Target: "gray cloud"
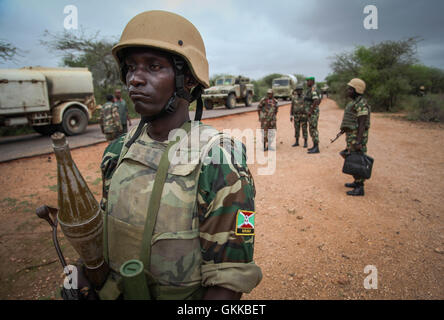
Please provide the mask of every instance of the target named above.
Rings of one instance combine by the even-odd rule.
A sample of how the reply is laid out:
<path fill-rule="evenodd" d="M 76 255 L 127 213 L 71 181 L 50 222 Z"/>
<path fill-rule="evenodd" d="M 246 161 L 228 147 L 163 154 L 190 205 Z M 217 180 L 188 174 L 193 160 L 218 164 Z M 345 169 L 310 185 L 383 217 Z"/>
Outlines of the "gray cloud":
<path fill-rule="evenodd" d="M 272 72 L 289 73 L 301 73 L 314 76 L 322 80 L 330 71 L 328 58 L 337 53 L 352 49 L 357 45 L 369 45 L 385 40 L 398 40 L 419 35 L 423 40 L 418 45 L 418 56 L 424 64 L 444 68 L 444 44 L 442 40 L 444 0 L 414 2 L 398 0 L 339 0 L 285 1 L 189 0 L 109 1 L 72 0 L 68 1 L 52 0 L 46 1 L 0 0 L 0 37 L 29 52 L 17 64 L 9 63 L 1 67 L 15 67 L 34 64 L 57 66 L 60 58 L 39 45 L 43 31 L 59 32 L 63 30 L 64 5 L 75 4 L 79 10 L 79 24 L 92 32 L 98 31 L 105 37 L 119 36 L 126 23 L 136 14 L 146 10 L 161 9 L 181 14 L 195 24 L 202 34 L 206 45 L 211 74 L 222 73 L 243 74 L 254 78 L 258 78 Z M 364 15 L 363 10 L 367 4 L 374 4 L 378 9 L 379 30 L 366 30 L 363 26 Z"/>

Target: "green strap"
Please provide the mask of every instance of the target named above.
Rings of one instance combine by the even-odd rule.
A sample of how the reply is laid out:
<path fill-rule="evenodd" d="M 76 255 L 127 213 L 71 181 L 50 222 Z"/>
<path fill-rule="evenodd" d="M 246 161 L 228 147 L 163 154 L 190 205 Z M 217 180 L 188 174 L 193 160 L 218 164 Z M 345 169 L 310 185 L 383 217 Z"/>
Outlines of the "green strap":
<path fill-rule="evenodd" d="M 155 179 L 151 195 L 149 199 L 147 217 L 145 223 L 141 249 L 140 258 L 146 270 L 150 270 L 151 260 L 151 243 L 155 225 L 160 205 L 162 193 L 167 176 L 170 163 L 168 156 L 170 150 L 178 141 L 170 141 L 160 160 Z M 181 128 L 185 130 L 187 134 L 191 131 L 191 122 L 185 122 Z"/>

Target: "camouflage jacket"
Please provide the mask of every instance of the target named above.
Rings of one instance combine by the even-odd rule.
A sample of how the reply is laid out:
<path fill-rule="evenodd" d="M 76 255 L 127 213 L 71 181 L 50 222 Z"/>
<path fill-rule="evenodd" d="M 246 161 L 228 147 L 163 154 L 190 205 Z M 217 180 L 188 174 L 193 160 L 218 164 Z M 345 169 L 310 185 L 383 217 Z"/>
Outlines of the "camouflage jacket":
<path fill-rule="evenodd" d="M 317 100 L 321 99 L 321 94 L 318 89 L 316 85 L 315 84 L 311 87 L 307 87 L 304 93 L 304 104 L 307 111 L 308 112 L 309 112 L 315 100 Z M 313 111 L 315 112 L 319 111 L 319 106 Z"/>
<path fill-rule="evenodd" d="M 304 104 L 304 98 L 301 94 L 300 98 L 297 94 L 292 97 L 292 103 L 290 111 L 290 116 L 293 116 L 297 114 L 304 114 L 308 112 L 308 111 Z"/>
<path fill-rule="evenodd" d="M 344 110 L 344 114 L 340 129 L 344 131 L 353 131 L 358 129 L 358 117 L 363 116 L 367 116 L 365 125 L 367 130 L 370 126 L 370 118 L 371 108 L 367 102 L 366 99 L 361 96 L 358 96 L 347 104 Z"/>
<path fill-rule="evenodd" d="M 260 121 L 276 121 L 276 118 L 278 110 L 278 105 L 277 107 L 278 102 L 277 100 L 273 98 L 269 99 L 268 97 L 263 97 L 260 101 L 258 105 L 259 117 Z"/>
<path fill-rule="evenodd" d="M 122 126 L 126 124 L 127 123 L 128 115 L 128 109 L 125 100 L 121 99 L 119 100 L 115 100 L 114 104 L 118 107 L 119 115 Z"/>
<path fill-rule="evenodd" d="M 119 111 L 117 106 L 113 103 L 107 101 L 102 107 L 99 122 L 103 133 L 108 134 L 122 131 L 122 125 L 120 121 Z"/>
<path fill-rule="evenodd" d="M 221 286 L 237 292 L 250 292 L 260 281 L 262 276 L 260 268 L 253 262 L 254 232 L 245 233 L 254 229 L 254 201 L 255 193 L 254 182 L 246 164 L 245 147 L 231 139 L 229 144 L 225 139 L 223 144 L 215 143 L 204 159 L 219 159 L 209 163 L 200 161 L 182 164 L 170 164 L 152 240 L 151 265 L 148 271 L 160 286 L 179 288 L 184 287 L 197 287 Z M 109 217 L 108 241 L 110 266 L 114 270 L 119 270 L 120 265 L 126 260 L 138 258 L 141 245 L 141 234 L 146 218 L 149 199 L 160 157 L 168 144 L 152 140 L 148 135 L 145 128 L 142 134 L 134 143 L 116 168 L 117 159 L 124 142 L 122 136 L 105 149 L 101 166 L 103 177 L 103 196 L 101 207 Z M 127 136 L 125 141 L 135 132 L 134 127 Z M 245 228 L 245 221 L 250 222 L 251 229 Z M 199 128 L 211 128 L 200 123 Z M 200 149 L 204 149 L 205 144 L 201 143 Z M 237 149 L 228 146 L 238 145 Z"/>

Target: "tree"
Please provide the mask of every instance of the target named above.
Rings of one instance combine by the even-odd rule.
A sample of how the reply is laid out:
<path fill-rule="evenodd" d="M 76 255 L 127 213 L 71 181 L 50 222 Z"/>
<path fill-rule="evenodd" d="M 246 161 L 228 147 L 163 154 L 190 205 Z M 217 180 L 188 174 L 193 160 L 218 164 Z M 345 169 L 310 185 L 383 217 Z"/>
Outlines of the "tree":
<path fill-rule="evenodd" d="M 417 62 L 416 53 L 416 47 L 419 40 L 416 38 L 410 38 L 406 40 L 396 41 L 385 41 L 369 47 L 359 46 L 351 53 L 342 53 L 335 56 L 331 65 L 333 73 L 327 77 L 327 82 L 334 92 L 341 94 L 345 91 L 346 85 L 350 79 L 357 77 L 363 79 L 366 83 L 366 93 L 373 110 L 381 110 L 390 111 L 394 109 L 401 95 L 411 92 L 412 88 L 409 73 L 411 66 Z"/>
<path fill-rule="evenodd" d="M 93 80 L 96 98 L 100 103 L 104 102 L 106 94 L 112 93 L 114 89 L 121 86 L 118 67 L 112 55 L 111 50 L 116 42 L 99 38 L 99 31 L 93 35 L 87 35 L 82 28 L 78 33 L 69 32 L 65 30 L 62 34 L 51 34 L 46 30 L 44 34 L 44 39 L 39 42 L 45 46 L 52 50 L 62 53 L 62 62 L 63 66 L 72 67 L 87 67 L 93 75 Z"/>
<path fill-rule="evenodd" d="M 19 49 L 10 43 L 6 41 L 2 40 L 0 40 L 0 63 L 8 61 L 12 61 L 16 55 L 19 55 Z"/>

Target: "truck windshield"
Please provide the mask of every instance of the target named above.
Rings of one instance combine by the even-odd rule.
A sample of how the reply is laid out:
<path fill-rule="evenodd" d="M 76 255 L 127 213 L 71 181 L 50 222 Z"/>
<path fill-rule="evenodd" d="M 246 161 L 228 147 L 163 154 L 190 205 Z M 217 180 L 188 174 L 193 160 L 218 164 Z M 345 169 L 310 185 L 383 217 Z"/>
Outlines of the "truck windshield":
<path fill-rule="evenodd" d="M 288 86 L 289 84 L 289 80 L 287 79 L 275 79 L 277 80 L 273 80 L 273 84 L 272 85 L 277 87 L 278 86 Z"/>
<path fill-rule="evenodd" d="M 233 79 L 231 78 L 220 78 L 222 79 L 217 79 L 216 81 L 216 85 L 232 85 L 233 83 Z"/>

